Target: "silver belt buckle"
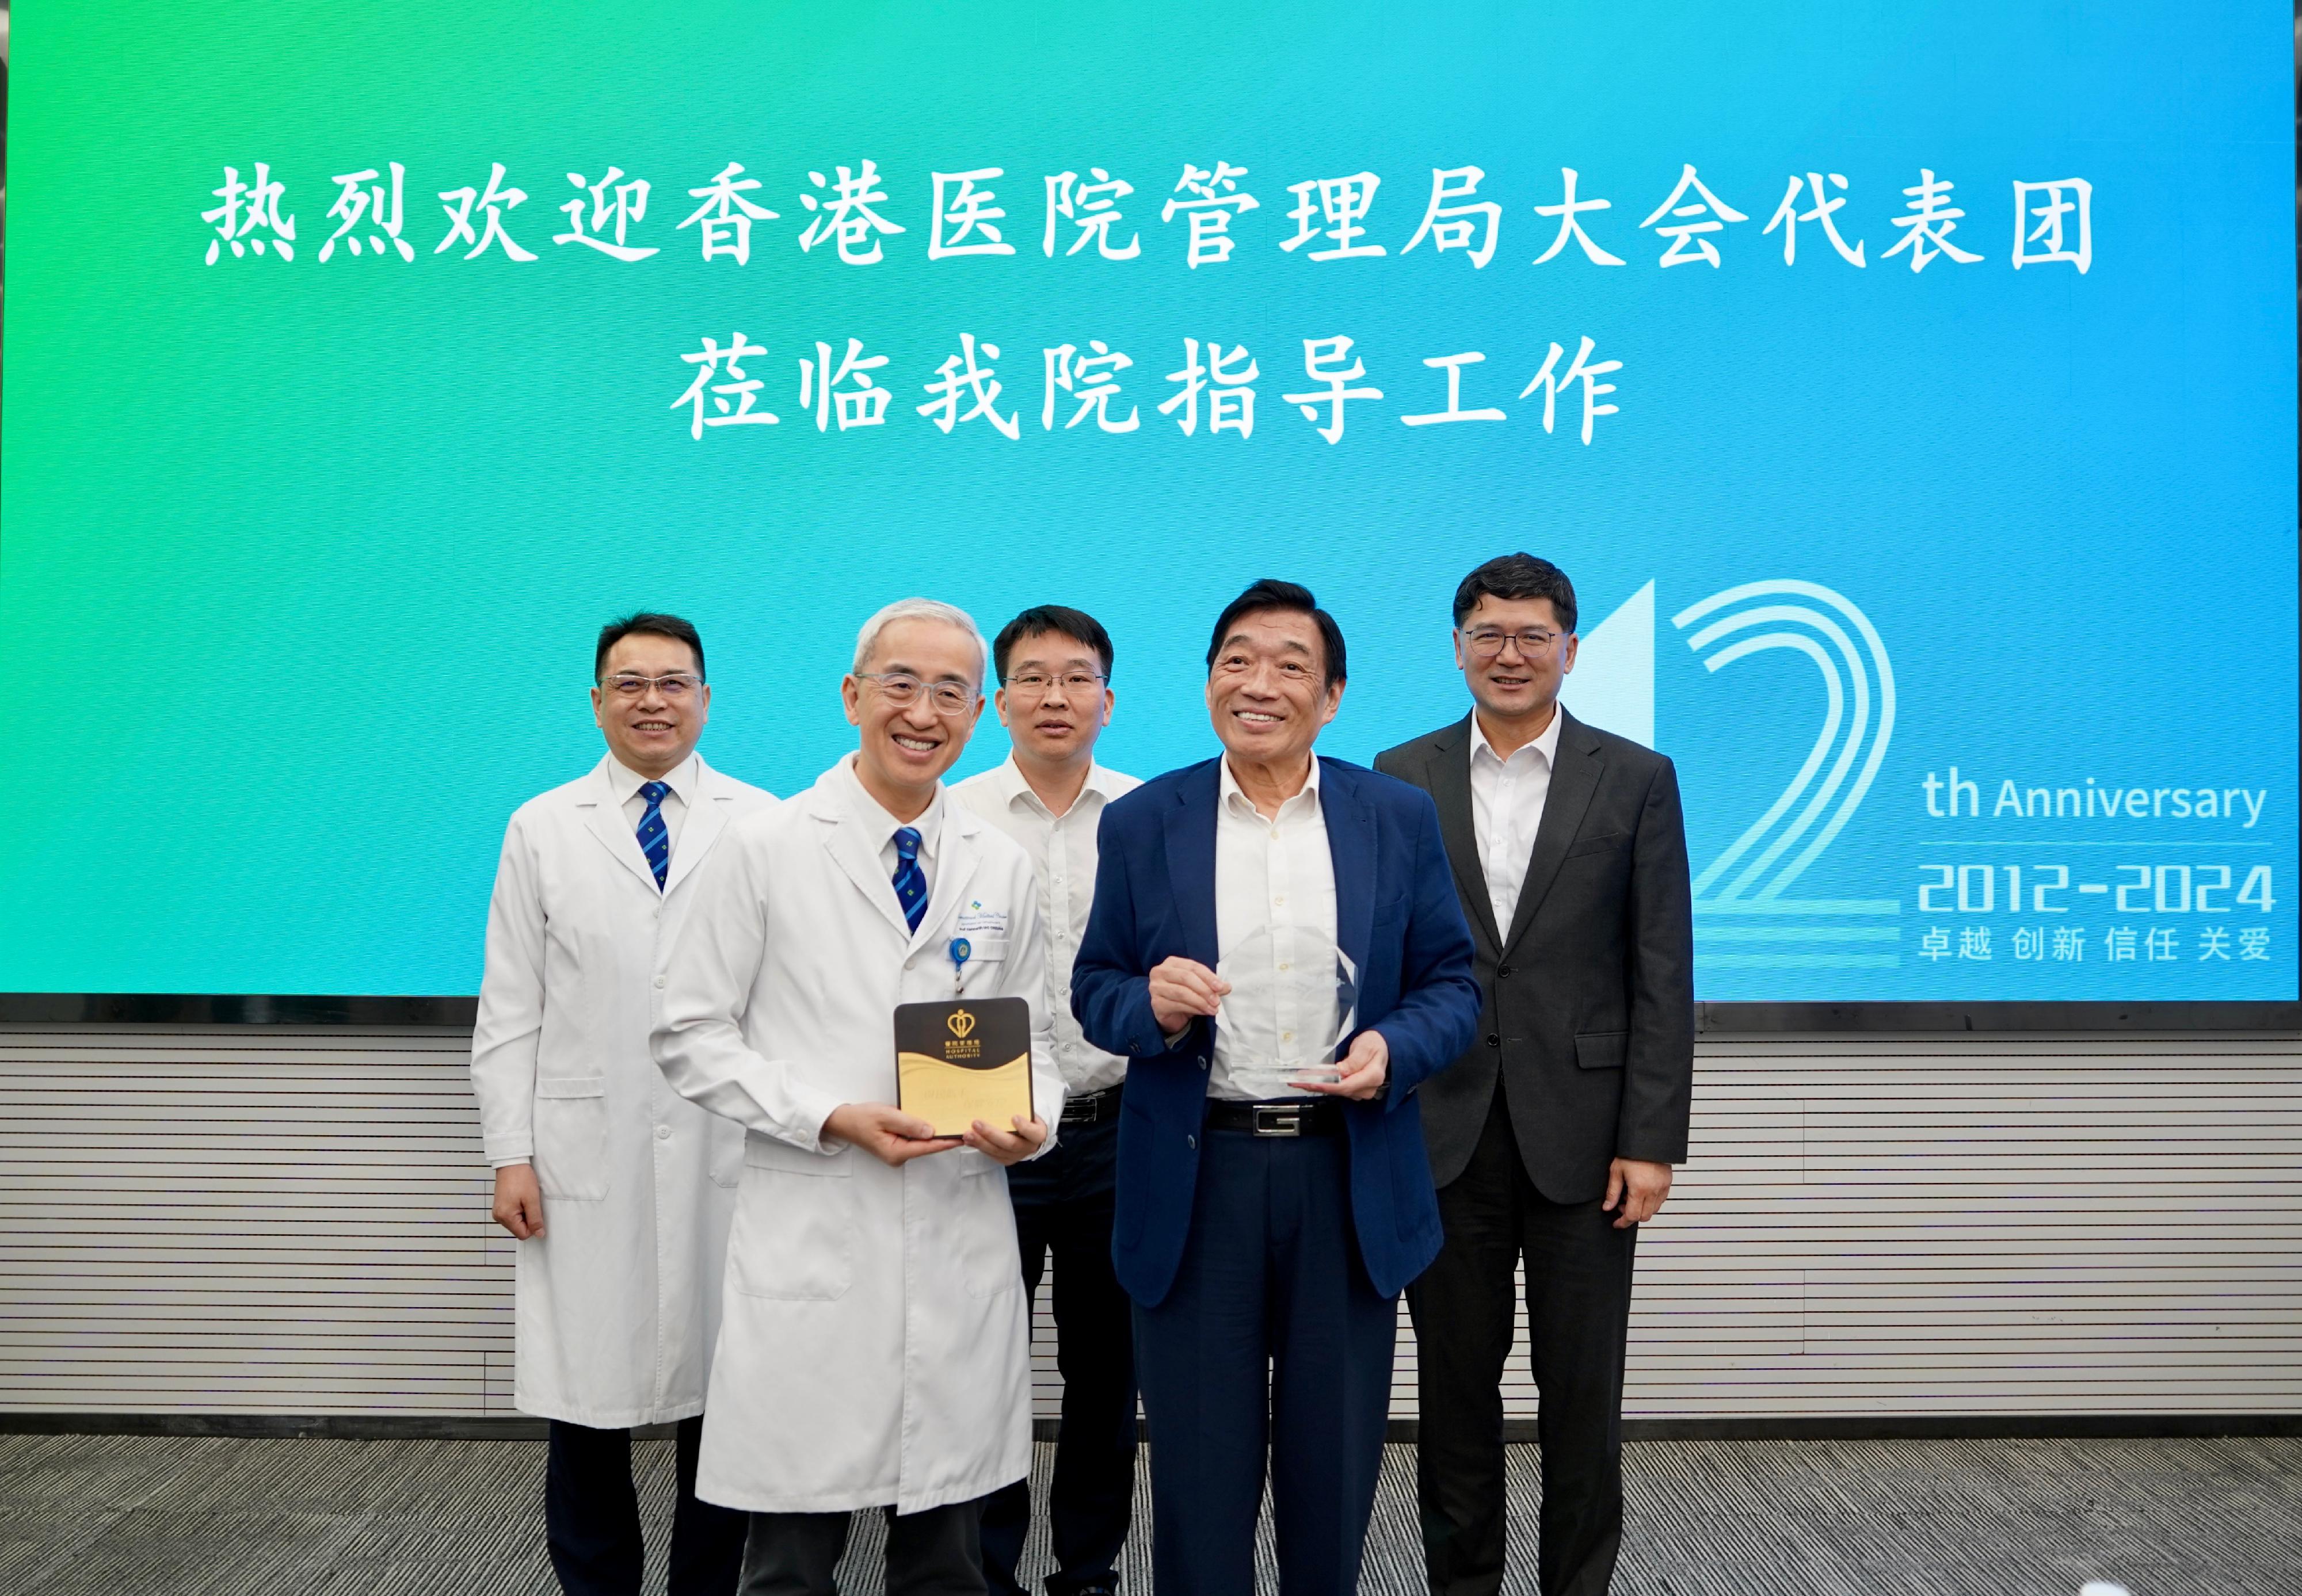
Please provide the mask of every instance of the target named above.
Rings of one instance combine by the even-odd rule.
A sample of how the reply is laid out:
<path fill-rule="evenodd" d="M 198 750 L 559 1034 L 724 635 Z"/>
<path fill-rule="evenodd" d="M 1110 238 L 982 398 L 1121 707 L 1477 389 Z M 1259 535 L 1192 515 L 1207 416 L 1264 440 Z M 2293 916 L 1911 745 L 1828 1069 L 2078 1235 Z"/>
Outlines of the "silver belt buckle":
<path fill-rule="evenodd" d="M 1303 1134 L 1302 1118 L 1304 1110 L 1302 1105 L 1290 1104 L 1257 1104 L 1253 1107 L 1253 1134 L 1258 1137 L 1273 1138 L 1297 1138 Z"/>

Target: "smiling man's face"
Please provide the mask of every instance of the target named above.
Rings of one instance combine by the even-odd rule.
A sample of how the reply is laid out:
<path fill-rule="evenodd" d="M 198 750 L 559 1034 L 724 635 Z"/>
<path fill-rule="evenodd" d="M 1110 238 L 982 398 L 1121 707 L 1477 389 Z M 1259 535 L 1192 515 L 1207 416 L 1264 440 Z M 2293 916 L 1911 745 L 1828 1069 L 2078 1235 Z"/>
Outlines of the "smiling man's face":
<path fill-rule="evenodd" d="M 591 693 L 595 718 L 617 759 L 632 771 L 652 779 L 676 769 L 693 750 L 708 719 L 710 694 L 708 685 L 697 685 L 680 693 L 667 693 L 654 684 L 669 676 L 696 676 L 699 666 L 693 651 L 685 642 L 651 634 L 634 633 L 618 639 L 607 654 L 601 674 L 606 687 L 596 685 Z M 611 685 L 618 676 L 650 678 L 651 685 L 633 694 L 618 691 Z"/>
<path fill-rule="evenodd" d="M 1455 658 L 1475 701 L 1493 723 L 1547 721 L 1567 674 L 1573 668 L 1578 639 L 1563 629 L 1552 602 L 1549 598 L 1507 600 L 1485 593 L 1465 617 L 1454 634 Z M 1540 636 L 1548 641 L 1531 649 L 1525 640 Z M 1497 651 L 1486 654 L 1483 643 Z"/>
<path fill-rule="evenodd" d="M 1219 647 L 1207 681 L 1206 700 L 1215 734 L 1237 761 L 1292 768 L 1307 760 L 1316 736 L 1339 709 L 1343 684 L 1325 686 L 1323 640 L 1312 616 L 1294 609 L 1254 610 L 1237 618 Z"/>
<path fill-rule="evenodd" d="M 983 707 L 981 650 L 974 636 L 956 625 L 930 617 L 908 617 L 886 623 L 875 640 L 864 677 L 851 674 L 843 681 L 843 696 L 849 720 L 860 729 L 858 777 L 881 805 L 907 820 L 931 802 L 937 782 L 962 754 Z M 909 704 L 897 703 L 882 678 L 892 676 L 919 685 Z M 933 691 L 959 689 L 966 707 L 949 712 L 937 706 Z"/>
<path fill-rule="evenodd" d="M 1011 649 L 1006 665 L 1007 685 L 997 694 L 998 712 L 1019 757 L 1058 767 L 1089 756 L 1102 729 L 1109 724 L 1113 697 L 1107 685 L 1105 668 L 1093 646 L 1061 633 L 1045 632 L 1017 640 Z"/>

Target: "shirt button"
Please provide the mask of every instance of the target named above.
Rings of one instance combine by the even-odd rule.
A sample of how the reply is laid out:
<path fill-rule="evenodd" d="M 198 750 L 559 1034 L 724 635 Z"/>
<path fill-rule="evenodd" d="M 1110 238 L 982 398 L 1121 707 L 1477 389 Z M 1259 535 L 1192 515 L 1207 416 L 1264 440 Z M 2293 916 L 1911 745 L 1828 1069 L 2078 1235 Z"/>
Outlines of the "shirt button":
<path fill-rule="evenodd" d="M 1195 1135 L 1186 1135 L 1187 1147 L 1196 1151 L 1197 1142 Z"/>
<path fill-rule="evenodd" d="M 660 990 L 666 986 L 666 977 L 659 973 L 653 979 L 653 986 Z"/>
<path fill-rule="evenodd" d="M 671 1129 L 667 1125 L 658 1125 L 655 1130 L 655 1138 L 660 1141 L 668 1140 L 671 1135 Z"/>
<path fill-rule="evenodd" d="M 1273 901 L 1274 906 L 1283 906 L 1286 901 L 1285 895 L 1274 895 Z"/>

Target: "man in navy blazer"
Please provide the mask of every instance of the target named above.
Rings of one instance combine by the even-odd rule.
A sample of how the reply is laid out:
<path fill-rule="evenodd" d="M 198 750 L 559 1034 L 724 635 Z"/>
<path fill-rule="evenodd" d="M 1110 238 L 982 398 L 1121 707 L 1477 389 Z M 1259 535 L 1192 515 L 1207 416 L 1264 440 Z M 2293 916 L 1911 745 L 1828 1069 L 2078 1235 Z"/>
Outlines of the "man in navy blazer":
<path fill-rule="evenodd" d="M 1409 785 L 1311 752 L 1344 691 L 1341 632 L 1303 587 L 1268 580 L 1250 586 L 1218 619 L 1208 655 L 1207 703 L 1224 756 L 1155 779 L 1104 811 L 1094 909 L 1072 971 L 1072 1007 L 1088 1041 L 1130 1060 L 1121 1123 L 1113 1258 L 1135 1308 L 1137 1361 L 1151 1441 L 1155 1583 L 1198 1596 L 1253 1596 L 1253 1541 L 1268 1449 L 1279 1563 L 1288 1596 L 1355 1592 L 1388 1416 L 1398 1296 L 1441 1247 L 1439 1213 L 1414 1090 L 1471 1043 L 1482 1005 L 1470 941 L 1432 802 Z M 1320 987 L 1338 948 L 1356 979 L 1356 1021 L 1338 1062 Z"/>

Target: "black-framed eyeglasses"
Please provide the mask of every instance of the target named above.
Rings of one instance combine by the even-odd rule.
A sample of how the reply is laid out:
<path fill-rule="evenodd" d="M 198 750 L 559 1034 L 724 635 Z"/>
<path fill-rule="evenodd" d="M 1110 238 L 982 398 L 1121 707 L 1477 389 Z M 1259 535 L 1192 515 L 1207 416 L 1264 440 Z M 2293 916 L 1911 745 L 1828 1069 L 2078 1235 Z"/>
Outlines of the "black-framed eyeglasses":
<path fill-rule="evenodd" d="M 1006 685 L 1010 692 L 1031 699 L 1044 698 L 1053 686 L 1059 685 L 1066 694 L 1087 694 L 1099 690 L 1108 678 L 1103 675 L 1083 672 L 1067 672 L 1054 677 L 1037 673 L 1020 674 L 1008 678 Z"/>
<path fill-rule="evenodd" d="M 1542 628 L 1533 628 L 1508 633 L 1499 628 L 1480 627 L 1465 631 L 1462 634 L 1474 656 L 1483 659 L 1499 658 L 1507 643 L 1515 643 L 1523 657 L 1532 659 L 1544 657 L 1555 647 L 1564 634 Z"/>
<path fill-rule="evenodd" d="M 936 713 L 946 717 L 956 717 L 966 713 L 979 697 L 975 690 L 961 684 L 946 681 L 929 684 L 903 673 L 858 673 L 857 679 L 874 682 L 881 696 L 890 704 L 899 709 L 911 707 L 926 692 Z"/>
<path fill-rule="evenodd" d="M 694 674 L 683 672 L 651 677 L 633 673 L 620 673 L 601 679 L 598 685 L 601 690 L 622 699 L 637 700 L 652 689 L 667 699 L 676 701 L 700 691 L 703 685 L 702 679 Z"/>

